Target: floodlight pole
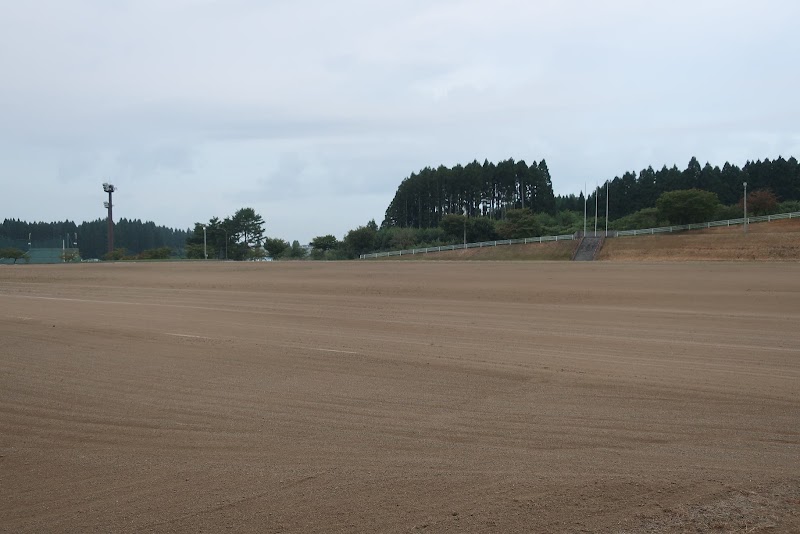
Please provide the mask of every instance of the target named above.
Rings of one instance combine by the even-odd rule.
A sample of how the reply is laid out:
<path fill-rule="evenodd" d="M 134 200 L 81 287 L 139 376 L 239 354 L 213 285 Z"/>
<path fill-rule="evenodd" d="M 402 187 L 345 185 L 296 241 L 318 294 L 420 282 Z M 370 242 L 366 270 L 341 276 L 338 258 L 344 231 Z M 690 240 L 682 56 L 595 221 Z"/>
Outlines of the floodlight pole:
<path fill-rule="evenodd" d="M 103 190 L 108 193 L 108 202 L 104 204 L 108 211 L 108 253 L 111 254 L 114 249 L 114 241 L 113 212 L 112 193 L 116 190 L 115 185 L 108 183 L 103 183 Z"/>
<path fill-rule="evenodd" d="M 204 243 L 204 259 L 206 260 L 208 259 L 207 248 L 206 229 L 206 225 L 203 225 Z"/>
<path fill-rule="evenodd" d="M 467 241 L 466 237 L 467 227 L 467 222 L 468 212 L 466 207 L 465 205 L 464 212 L 464 217 L 463 238 L 463 242 L 465 250 Z"/>
<path fill-rule="evenodd" d="M 585 182 L 584 191 L 584 218 L 583 233 L 583 237 L 587 236 L 586 235 L 587 221 L 587 204 L 588 200 L 586 187 L 586 183 Z"/>
<path fill-rule="evenodd" d="M 609 183 L 607 179 L 606 184 L 606 211 L 605 209 L 606 218 L 605 237 L 609 236 L 608 235 L 608 227 L 609 215 L 608 211 L 609 201 Z"/>
<path fill-rule="evenodd" d="M 747 205 L 747 182 L 743 182 L 744 192 L 743 202 L 744 214 L 744 233 L 746 234 L 748 232 L 748 228 Z"/>
<path fill-rule="evenodd" d="M 598 207 L 598 196 L 599 188 L 596 183 L 595 199 L 596 203 L 595 204 L 595 210 L 594 231 L 594 237 L 597 237 L 597 229 Z"/>

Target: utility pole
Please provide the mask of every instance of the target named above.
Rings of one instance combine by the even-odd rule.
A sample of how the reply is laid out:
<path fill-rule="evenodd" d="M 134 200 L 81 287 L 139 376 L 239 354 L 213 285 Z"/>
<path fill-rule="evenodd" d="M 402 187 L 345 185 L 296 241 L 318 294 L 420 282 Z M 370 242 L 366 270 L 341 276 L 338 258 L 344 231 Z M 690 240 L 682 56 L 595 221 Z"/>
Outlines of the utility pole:
<path fill-rule="evenodd" d="M 747 204 L 747 182 L 743 182 L 744 192 L 743 202 L 744 214 L 744 233 L 746 234 L 748 231 L 748 227 Z"/>
<path fill-rule="evenodd" d="M 586 184 L 585 182 L 584 191 L 584 217 L 583 234 L 582 238 L 586 236 L 587 221 L 587 204 L 588 200 L 586 188 Z"/>
<path fill-rule="evenodd" d="M 598 196 L 599 188 L 596 183 L 595 200 L 595 210 L 594 231 L 594 237 L 597 237 L 597 230 L 598 208 Z"/>
<path fill-rule="evenodd" d="M 609 201 L 609 183 L 607 179 L 606 184 L 606 211 L 605 209 L 606 219 L 605 235 L 607 238 L 608 234 L 608 227 L 609 215 L 608 211 Z"/>
<path fill-rule="evenodd" d="M 114 185 L 109 183 L 103 183 L 103 188 L 106 193 L 108 193 L 108 201 L 103 203 L 108 211 L 107 221 L 108 229 L 108 253 L 111 254 L 114 249 L 114 238 L 113 215 L 113 211 L 112 194 L 116 189 Z"/>
<path fill-rule="evenodd" d="M 463 236 L 463 240 L 464 248 L 466 248 L 466 242 L 467 214 L 467 210 L 465 206 L 464 211 L 464 221 Z"/>
<path fill-rule="evenodd" d="M 228 237 L 227 230 L 223 227 L 221 227 L 221 228 L 225 234 L 225 260 L 229 259 L 228 258 Z"/>

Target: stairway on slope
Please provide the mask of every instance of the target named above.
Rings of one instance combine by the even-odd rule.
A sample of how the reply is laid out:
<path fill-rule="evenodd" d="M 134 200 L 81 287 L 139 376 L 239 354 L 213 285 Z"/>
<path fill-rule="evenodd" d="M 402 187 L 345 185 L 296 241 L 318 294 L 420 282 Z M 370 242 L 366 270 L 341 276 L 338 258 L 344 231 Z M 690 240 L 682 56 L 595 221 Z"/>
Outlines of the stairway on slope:
<path fill-rule="evenodd" d="M 582 239 L 573 257 L 573 261 L 593 261 L 602 247 L 604 239 L 602 236 L 596 237 L 587 237 L 582 238 Z"/>

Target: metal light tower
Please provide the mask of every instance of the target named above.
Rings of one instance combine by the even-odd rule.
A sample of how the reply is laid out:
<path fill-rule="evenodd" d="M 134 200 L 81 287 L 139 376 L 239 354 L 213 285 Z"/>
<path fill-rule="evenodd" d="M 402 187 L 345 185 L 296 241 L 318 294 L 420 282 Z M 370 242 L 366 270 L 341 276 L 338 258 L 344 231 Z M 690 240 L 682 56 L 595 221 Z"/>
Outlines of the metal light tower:
<path fill-rule="evenodd" d="M 201 225 L 203 226 L 204 244 L 204 259 L 206 260 L 208 259 L 207 248 L 207 242 L 206 225 Z"/>
<path fill-rule="evenodd" d="M 116 189 L 113 184 L 103 183 L 103 189 L 108 195 L 108 201 L 104 203 L 104 207 L 106 207 L 108 211 L 108 216 L 107 220 L 108 228 L 108 254 L 112 253 L 114 249 L 113 222 L 113 213 L 112 194 Z"/>

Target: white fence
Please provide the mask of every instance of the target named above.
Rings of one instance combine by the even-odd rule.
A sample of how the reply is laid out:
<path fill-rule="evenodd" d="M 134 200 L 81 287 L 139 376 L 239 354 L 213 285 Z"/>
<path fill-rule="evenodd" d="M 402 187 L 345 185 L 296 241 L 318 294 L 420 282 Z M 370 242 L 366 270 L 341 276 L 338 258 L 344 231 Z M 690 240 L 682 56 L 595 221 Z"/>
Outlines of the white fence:
<path fill-rule="evenodd" d="M 503 245 L 540 243 L 556 241 L 572 240 L 576 238 L 576 234 L 566 234 L 564 235 L 535 237 L 520 239 L 499 240 L 471 243 L 429 247 L 396 251 L 373 253 L 359 255 L 361 259 L 418 254 L 474 248 L 491 247 Z"/>
<path fill-rule="evenodd" d="M 745 218 L 740 218 L 729 220 L 690 224 L 686 225 L 678 225 L 663 227 L 646 229 L 619 231 L 609 232 L 609 237 L 637 236 L 638 235 L 649 235 L 679 231 L 702 229 L 725 226 L 732 226 L 745 224 Z M 784 219 L 800 218 L 800 212 L 792 212 L 788 213 L 771 215 L 754 217 L 747 217 L 747 223 L 768 222 Z"/>
<path fill-rule="evenodd" d="M 582 231 L 578 233 L 553 236 L 532 237 L 521 239 L 497 240 L 472 243 L 430 247 L 364 254 L 360 255 L 360 259 L 376 258 L 417 254 L 475 248 L 490 247 L 503 245 L 541 243 L 547 242 L 571 240 L 581 237 Z M 684 225 L 677 225 L 655 228 L 620 231 L 609 231 L 606 237 L 616 237 L 646 235 L 650 235 L 680 231 L 727 226 L 741 225 L 745 223 L 745 218 L 734 219 Z M 800 218 L 800 212 L 787 213 L 746 218 L 747 223 L 767 222 L 784 219 Z M 603 231 L 597 232 L 598 236 L 607 234 Z M 588 231 L 587 236 L 592 235 Z"/>

